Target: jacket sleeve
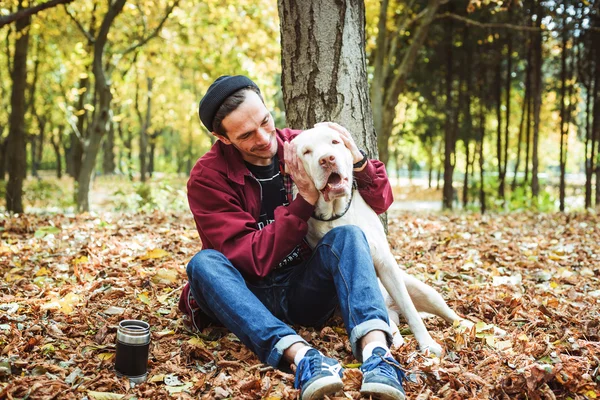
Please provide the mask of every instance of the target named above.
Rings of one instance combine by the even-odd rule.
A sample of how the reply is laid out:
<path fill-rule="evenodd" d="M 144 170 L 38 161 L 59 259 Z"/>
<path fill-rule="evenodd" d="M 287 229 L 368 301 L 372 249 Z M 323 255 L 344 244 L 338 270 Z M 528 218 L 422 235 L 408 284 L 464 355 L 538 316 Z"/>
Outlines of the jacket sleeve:
<path fill-rule="evenodd" d="M 354 176 L 359 192 L 368 205 L 378 214 L 382 214 L 389 208 L 393 201 L 393 192 L 386 171 L 385 166 L 380 160 L 372 159 L 367 162 L 366 168 L 359 172 L 354 172 Z"/>
<path fill-rule="evenodd" d="M 209 171 L 205 169 L 188 182 L 188 201 L 201 237 L 207 239 L 210 243 L 203 243 L 205 247 L 215 249 L 223 254 L 248 278 L 261 278 L 265 276 L 299 244 L 307 233 L 308 227 L 307 221 L 315 208 L 299 196 L 287 207 L 282 206 L 275 209 L 274 222 L 259 230 L 252 214 L 243 207 L 244 202 L 232 187 L 214 171 Z"/>

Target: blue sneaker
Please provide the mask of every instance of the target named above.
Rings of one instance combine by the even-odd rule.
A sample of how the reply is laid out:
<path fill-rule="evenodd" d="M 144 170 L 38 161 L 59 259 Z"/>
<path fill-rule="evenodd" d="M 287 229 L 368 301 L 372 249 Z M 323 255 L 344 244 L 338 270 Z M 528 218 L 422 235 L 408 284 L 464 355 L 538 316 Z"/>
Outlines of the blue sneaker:
<path fill-rule="evenodd" d="M 404 400 L 406 395 L 401 383 L 405 376 L 397 361 L 381 347 L 378 347 L 373 350 L 373 354 L 364 362 L 360 368 L 363 373 L 363 379 L 361 389 L 361 395 L 367 397 L 371 396 L 375 399 L 388 400 Z"/>
<path fill-rule="evenodd" d="M 297 367 L 294 386 L 297 389 L 301 389 L 301 400 L 309 400 L 322 398 L 323 396 L 337 392 L 343 388 L 343 383 L 341 379 L 343 370 L 342 366 L 335 360 L 324 356 L 315 349 L 311 349 L 306 354 Z"/>

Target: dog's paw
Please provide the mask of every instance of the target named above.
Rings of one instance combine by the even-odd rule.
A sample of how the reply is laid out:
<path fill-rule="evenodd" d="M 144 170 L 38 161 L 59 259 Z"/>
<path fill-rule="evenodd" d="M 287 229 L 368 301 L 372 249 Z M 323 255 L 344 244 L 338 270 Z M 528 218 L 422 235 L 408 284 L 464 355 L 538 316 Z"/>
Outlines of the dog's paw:
<path fill-rule="evenodd" d="M 434 341 L 426 344 L 420 344 L 420 348 L 423 353 L 427 353 L 428 352 L 438 357 L 440 359 L 443 353 L 443 349 L 441 345 Z"/>
<path fill-rule="evenodd" d="M 393 349 L 397 349 L 402 346 L 405 342 L 404 343 L 404 339 L 399 331 L 397 331 L 393 333 L 392 340 L 392 347 Z"/>
<path fill-rule="evenodd" d="M 390 327 L 392 334 L 392 347 L 393 349 L 397 349 L 404 344 L 404 340 L 399 330 L 397 324 L 390 320 Z"/>

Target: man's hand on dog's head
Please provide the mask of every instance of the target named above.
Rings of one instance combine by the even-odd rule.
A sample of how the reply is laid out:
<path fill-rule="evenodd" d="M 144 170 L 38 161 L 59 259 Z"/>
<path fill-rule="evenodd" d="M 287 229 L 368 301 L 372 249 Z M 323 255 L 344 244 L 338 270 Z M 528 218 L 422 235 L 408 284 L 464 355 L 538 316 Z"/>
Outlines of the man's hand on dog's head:
<path fill-rule="evenodd" d="M 290 174 L 298 190 L 298 194 L 302 196 L 308 203 L 315 205 L 319 198 L 320 193 L 315 186 L 312 180 L 308 175 L 301 160 L 299 158 L 297 154 L 297 148 L 294 143 L 286 142 L 284 144 L 284 156 L 286 172 Z"/>
<path fill-rule="evenodd" d="M 324 126 L 331 128 L 340 133 L 342 139 L 346 147 L 350 150 L 353 157 L 353 164 L 358 162 L 362 160 L 364 156 L 359 150 L 354 140 L 348 130 L 342 126 L 334 122 L 323 122 L 315 124 L 315 127 Z"/>

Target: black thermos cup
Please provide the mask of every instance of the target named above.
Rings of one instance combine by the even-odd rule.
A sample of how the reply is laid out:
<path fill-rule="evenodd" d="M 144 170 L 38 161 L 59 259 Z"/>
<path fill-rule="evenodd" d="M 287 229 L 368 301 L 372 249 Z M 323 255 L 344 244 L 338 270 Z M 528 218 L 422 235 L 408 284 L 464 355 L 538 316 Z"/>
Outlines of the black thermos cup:
<path fill-rule="evenodd" d="M 119 323 L 117 334 L 116 352 L 115 363 L 115 370 L 118 376 L 127 376 L 132 382 L 137 383 L 144 382 L 147 376 L 147 367 L 150 339 L 150 327 L 148 323 L 138 320 L 124 320 Z"/>

